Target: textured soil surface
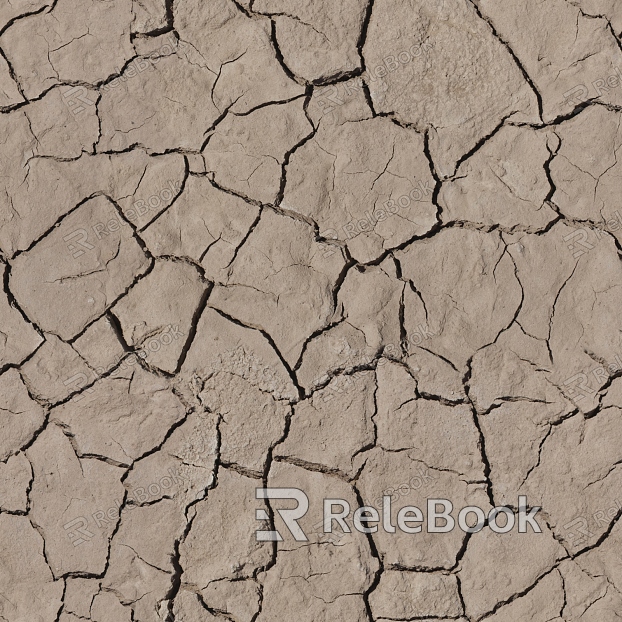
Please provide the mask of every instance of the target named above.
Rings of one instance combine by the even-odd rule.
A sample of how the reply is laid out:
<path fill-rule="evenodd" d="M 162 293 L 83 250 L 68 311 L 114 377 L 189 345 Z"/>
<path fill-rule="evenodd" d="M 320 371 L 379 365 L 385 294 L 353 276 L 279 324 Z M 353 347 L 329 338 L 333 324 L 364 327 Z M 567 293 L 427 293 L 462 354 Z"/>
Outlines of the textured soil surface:
<path fill-rule="evenodd" d="M 609 622 L 622 620 L 622 165 L 622 1 L 611 0 L 0 0 L 0 520 L 0 622 L 386 622 L 390 621 Z M 367 534 L 352 521 L 355 508 L 369 505 L 395 525 L 402 506 L 426 509 L 427 499 L 450 499 L 456 513 L 465 506 L 509 508 L 499 526 L 534 508 L 541 530 L 495 532 L 488 517 L 482 529 L 410 533 L 383 525 Z M 307 539 L 295 539 L 280 511 L 296 507 L 292 500 L 261 498 L 258 488 L 300 489 L 310 505 L 298 524 Z M 340 499 L 352 508 L 344 529 L 324 533 L 323 499 Z M 264 540 L 256 532 L 279 531 L 281 541 Z"/>

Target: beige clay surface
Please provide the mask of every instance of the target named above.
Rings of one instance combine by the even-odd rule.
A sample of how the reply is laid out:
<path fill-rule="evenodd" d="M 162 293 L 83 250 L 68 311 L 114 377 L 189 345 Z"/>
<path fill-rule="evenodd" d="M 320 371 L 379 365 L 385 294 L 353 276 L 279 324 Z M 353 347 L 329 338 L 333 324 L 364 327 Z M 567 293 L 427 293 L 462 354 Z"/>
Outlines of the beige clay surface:
<path fill-rule="evenodd" d="M 0 0 L 0 622 L 616 622 L 622 617 L 622 201 L 622 0 Z M 512 519 L 521 517 L 520 496 L 536 514 L 541 531 L 496 533 L 487 525 L 474 533 L 389 530 L 403 505 L 425 508 L 428 499 L 449 499 L 455 508 L 504 506 Z M 352 528 L 324 534 L 323 500 L 382 509 L 384 495 L 394 502 L 374 533 Z M 297 522 L 306 539 L 295 539 L 279 511 L 294 508 L 294 502 L 260 496 L 262 488 L 303 490 L 310 510 Z M 280 542 L 258 538 L 260 531 L 279 531 Z"/>

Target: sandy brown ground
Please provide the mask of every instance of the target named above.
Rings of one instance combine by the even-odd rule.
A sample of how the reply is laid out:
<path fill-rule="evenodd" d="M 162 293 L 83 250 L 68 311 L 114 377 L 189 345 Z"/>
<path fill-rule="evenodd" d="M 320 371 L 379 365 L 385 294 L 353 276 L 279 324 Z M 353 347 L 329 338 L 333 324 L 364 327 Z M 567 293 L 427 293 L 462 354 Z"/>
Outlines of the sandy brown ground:
<path fill-rule="evenodd" d="M 613 0 L 0 0 L 0 442 L 0 622 L 359 622 L 366 621 L 611 622 L 622 619 L 622 165 L 616 158 L 622 143 L 622 1 Z M 383 495 L 392 498 L 391 521 L 405 504 L 425 508 L 427 498 L 447 498 L 456 508 L 506 506 L 513 522 L 519 515 L 519 496 L 526 496 L 543 531 L 416 533 L 323 532 L 322 501 L 328 497 L 381 508 Z M 309 497 L 309 513 L 298 522 L 309 541 L 295 541 L 278 512 L 293 502 L 256 499 L 256 488 L 298 488 Z M 277 529 L 282 542 L 258 541 L 256 531 Z"/>

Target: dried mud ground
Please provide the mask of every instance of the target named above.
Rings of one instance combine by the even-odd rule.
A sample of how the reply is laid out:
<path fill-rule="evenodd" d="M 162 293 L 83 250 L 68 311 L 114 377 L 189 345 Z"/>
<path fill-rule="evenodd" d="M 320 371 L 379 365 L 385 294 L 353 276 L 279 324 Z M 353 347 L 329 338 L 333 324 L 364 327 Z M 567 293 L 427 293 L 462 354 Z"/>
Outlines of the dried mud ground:
<path fill-rule="evenodd" d="M 622 205 L 622 165 L 616 158 L 622 143 L 622 1 L 611 0 L 0 0 L 0 486 L 0 622 L 268 622 L 457 621 L 464 622 L 608 622 L 622 619 Z M 425 508 L 426 498 L 449 498 L 456 508 L 506 506 L 518 514 L 519 495 L 536 508 L 542 533 L 403 533 L 322 533 L 322 499 L 346 499 L 352 508 L 374 503 L 385 494 L 395 501 L 392 518 L 404 504 Z M 276 511 L 288 502 L 256 500 L 256 488 L 301 488 L 310 500 L 309 513 L 299 522 L 309 541 L 294 541 Z M 256 541 L 262 527 L 286 534 L 282 542 Z"/>

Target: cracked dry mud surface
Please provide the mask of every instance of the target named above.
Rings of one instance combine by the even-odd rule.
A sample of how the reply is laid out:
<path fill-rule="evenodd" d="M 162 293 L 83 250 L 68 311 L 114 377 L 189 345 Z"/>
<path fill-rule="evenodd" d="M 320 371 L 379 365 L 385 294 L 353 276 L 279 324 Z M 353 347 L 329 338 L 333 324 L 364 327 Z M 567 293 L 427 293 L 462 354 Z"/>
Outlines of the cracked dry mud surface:
<path fill-rule="evenodd" d="M 606 0 L 0 0 L 0 622 L 336 622 L 613 622 L 622 618 L 622 166 L 622 1 Z M 542 531 L 495 533 L 491 528 L 413 533 L 394 528 L 403 505 L 426 509 L 427 499 L 448 499 L 458 508 L 505 506 L 513 521 L 521 516 L 519 496 L 526 497 Z M 352 529 L 323 533 L 323 499 L 379 509 L 381 526 L 374 532 Z M 257 488 L 301 489 L 310 509 L 297 523 L 307 539 L 295 539 L 279 511 L 294 508 L 292 501 L 257 497 Z M 278 530 L 281 541 L 261 540 L 257 530 Z"/>

